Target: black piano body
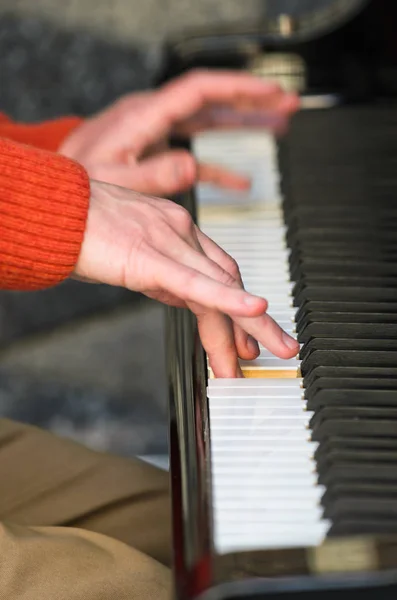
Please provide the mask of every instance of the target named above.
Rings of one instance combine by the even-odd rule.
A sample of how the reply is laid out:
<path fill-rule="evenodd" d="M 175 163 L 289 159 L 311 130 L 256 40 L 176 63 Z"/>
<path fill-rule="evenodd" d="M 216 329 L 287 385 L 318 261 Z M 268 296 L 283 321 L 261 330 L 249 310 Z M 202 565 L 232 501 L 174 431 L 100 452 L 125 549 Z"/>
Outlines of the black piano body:
<path fill-rule="evenodd" d="M 240 598 L 245 600 L 287 598 L 330 600 L 342 592 L 354 594 L 362 600 L 381 598 L 386 600 L 397 597 L 397 536 L 351 536 L 334 538 L 322 548 L 300 548 L 219 556 L 214 552 L 212 536 L 210 442 L 210 430 L 206 392 L 207 380 L 206 359 L 198 337 L 195 319 L 190 313 L 179 309 L 170 309 L 167 321 L 167 344 L 170 408 L 170 439 L 173 510 L 175 595 L 179 600 Z M 168 56 L 161 82 L 193 68 L 250 68 L 259 57 L 269 57 L 281 53 L 299 58 L 304 67 L 304 87 L 299 90 L 304 98 L 334 98 L 348 122 L 354 112 L 384 105 L 390 114 L 397 106 L 397 4 L 394 0 L 350 1 L 336 1 L 323 9 L 301 16 L 284 14 L 260 23 L 210 32 L 188 34 L 169 43 Z M 288 138 L 280 143 L 280 168 L 288 170 L 288 144 Z M 178 199 L 196 216 L 194 191 Z M 288 210 L 289 174 L 282 172 Z M 295 136 L 295 152 L 299 139 L 300 124 L 290 135 Z M 377 141 L 376 150 L 382 151 L 382 137 Z M 310 114 L 302 120 L 310 123 Z"/>

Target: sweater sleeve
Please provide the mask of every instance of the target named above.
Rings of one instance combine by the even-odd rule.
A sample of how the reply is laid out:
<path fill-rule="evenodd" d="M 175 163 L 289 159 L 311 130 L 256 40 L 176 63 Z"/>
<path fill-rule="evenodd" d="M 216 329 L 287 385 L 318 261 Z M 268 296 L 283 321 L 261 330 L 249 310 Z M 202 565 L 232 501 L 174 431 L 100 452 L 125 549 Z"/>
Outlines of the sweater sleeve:
<path fill-rule="evenodd" d="M 0 112 L 0 137 L 7 138 L 22 143 L 55 152 L 59 147 L 65 138 L 78 126 L 84 121 L 77 117 L 66 117 L 35 124 L 29 124 L 17 123 L 11 120 L 4 114 Z"/>
<path fill-rule="evenodd" d="M 90 192 L 88 175 L 82 166 L 67 158 L 57 154 L 16 143 L 8 139 L 0 138 L 0 289 L 33 290 L 52 286 L 59 283 L 71 274 L 77 261 L 84 235 Z"/>

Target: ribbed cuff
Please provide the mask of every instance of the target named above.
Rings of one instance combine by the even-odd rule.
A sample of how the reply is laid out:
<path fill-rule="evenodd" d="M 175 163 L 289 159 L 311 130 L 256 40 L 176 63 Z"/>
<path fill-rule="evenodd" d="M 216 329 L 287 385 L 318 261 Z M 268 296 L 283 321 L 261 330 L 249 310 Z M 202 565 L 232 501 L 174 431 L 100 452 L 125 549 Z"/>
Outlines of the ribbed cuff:
<path fill-rule="evenodd" d="M 90 195 L 90 186 L 88 176 L 83 167 L 73 161 L 62 156 L 15 143 L 4 139 L 0 139 L 0 289 L 36 290 L 56 285 L 69 276 L 73 270 L 78 258 L 83 240 Z"/>
<path fill-rule="evenodd" d="M 30 145 L 39 148 L 55 152 L 57 151 L 67 136 L 76 128 L 83 123 L 83 119 L 76 117 L 67 117 L 38 123 L 28 124 L 16 123 L 6 118 L 4 115 L 0 114 L 0 136 L 12 140 L 16 142 Z"/>

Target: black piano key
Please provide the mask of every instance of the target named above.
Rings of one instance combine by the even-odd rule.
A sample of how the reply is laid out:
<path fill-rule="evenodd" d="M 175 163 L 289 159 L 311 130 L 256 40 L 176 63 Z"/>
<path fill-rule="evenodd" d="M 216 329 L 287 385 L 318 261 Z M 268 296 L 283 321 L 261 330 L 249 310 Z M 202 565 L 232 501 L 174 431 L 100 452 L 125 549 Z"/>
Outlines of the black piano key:
<path fill-rule="evenodd" d="M 369 535 L 373 534 L 382 535 L 397 534 L 397 520 L 392 518 L 386 519 L 380 519 L 350 516 L 350 517 L 339 519 L 333 523 L 328 534 L 329 537 L 345 536 L 358 534 L 363 535 Z"/>
<path fill-rule="evenodd" d="M 374 229 L 374 224 L 370 223 L 366 224 L 362 223 L 361 227 L 346 226 L 322 227 L 318 226 L 304 227 L 294 230 L 288 229 L 286 235 L 286 239 L 292 251 L 299 250 L 305 250 L 307 253 L 316 248 L 323 249 L 342 249 L 355 249 L 359 252 L 371 248 L 375 250 L 386 250 L 391 251 L 395 250 L 396 241 L 393 235 L 393 228 L 379 228 Z"/>
<path fill-rule="evenodd" d="M 365 481 L 371 480 L 375 477 L 377 481 L 381 481 L 386 484 L 396 480 L 397 463 L 397 452 L 378 450 L 338 450 L 326 453 L 316 459 L 316 468 L 318 476 L 318 480 L 321 484 L 328 483 L 332 477 L 335 481 L 339 480 L 335 474 L 342 472 L 342 481 L 345 476 L 347 465 L 349 470 L 354 469 L 356 473 L 348 481 L 354 481 L 358 480 Z"/>
<path fill-rule="evenodd" d="M 320 485 L 329 486 L 332 482 L 349 481 L 372 481 L 382 483 L 386 486 L 390 483 L 397 483 L 397 465 L 392 463 L 379 463 L 375 462 L 367 463 L 358 461 L 345 462 L 330 464 L 328 468 L 323 472 L 318 474 L 318 481 Z"/>
<path fill-rule="evenodd" d="M 372 206 L 363 206 L 359 213 L 356 207 L 349 204 L 341 204 L 337 202 L 329 205 L 305 206 L 299 204 L 292 208 L 286 216 L 288 226 L 291 227 L 295 224 L 300 227 L 306 226 L 307 223 L 316 225 L 319 219 L 334 220 L 339 220 L 345 218 L 355 221 L 373 219 L 375 223 L 382 223 L 386 224 L 390 221 L 397 220 L 397 210 L 395 206 L 385 209 L 384 207 Z M 397 171 L 397 163 L 396 165 L 396 173 Z"/>
<path fill-rule="evenodd" d="M 300 369 L 303 377 L 309 374 L 314 368 L 321 366 L 343 366 L 358 367 L 362 366 L 367 367 L 397 367 L 397 351 L 353 350 L 315 350 L 301 362 Z"/>
<path fill-rule="evenodd" d="M 328 313 L 332 314 L 339 313 L 345 313 L 357 315 L 363 313 L 369 314 L 378 313 L 378 314 L 391 313 L 397 315 L 397 303 L 365 302 L 347 302 L 325 301 L 308 301 L 298 309 L 295 315 L 295 322 L 298 326 L 307 315 L 317 313 Z"/>
<path fill-rule="evenodd" d="M 361 370 L 360 377 L 350 376 L 350 378 L 339 372 L 342 370 L 338 367 L 339 376 L 335 375 L 336 367 L 317 367 L 315 370 L 304 378 L 304 398 L 314 402 L 316 395 L 323 390 L 334 389 L 348 389 L 357 390 L 361 389 L 374 390 L 396 390 L 397 386 L 396 377 L 384 377 L 378 372 L 376 376 L 368 377 Z M 345 374 L 347 369 L 351 370 L 351 368 L 343 368 Z M 324 372 L 331 375 L 324 375 Z"/>
<path fill-rule="evenodd" d="M 381 222 L 374 216 L 370 215 L 366 220 L 354 218 L 347 214 L 343 215 L 339 218 L 332 217 L 317 211 L 317 217 L 302 223 L 296 220 L 288 224 L 287 239 L 291 241 L 291 246 L 309 250 L 315 247 L 327 249 L 332 249 L 332 242 L 318 236 L 313 237 L 300 235 L 300 233 L 306 230 L 313 231 L 317 229 L 324 230 L 325 228 L 336 229 L 342 226 L 347 227 L 352 231 L 361 231 L 365 229 L 375 228 L 378 232 L 387 232 L 391 231 L 397 227 L 397 217 L 389 218 L 386 222 Z M 352 247 L 356 247 L 361 250 L 365 250 L 369 247 L 389 248 L 390 249 L 395 248 L 396 240 L 389 235 L 384 238 L 366 239 L 362 238 L 349 240 L 347 236 L 344 241 L 340 241 L 341 246 L 346 249 Z"/>
<path fill-rule="evenodd" d="M 323 426 L 323 424 L 330 420 L 339 419 L 351 419 L 355 422 L 362 419 L 385 420 L 395 421 L 394 426 L 395 426 L 394 433 L 397 434 L 397 410 L 394 406 L 389 407 L 375 406 L 357 406 L 344 405 L 340 406 L 325 406 L 315 412 L 310 421 L 309 426 L 314 437 L 316 437 L 316 431 Z"/>
<path fill-rule="evenodd" d="M 315 258 L 310 258 L 304 261 L 304 265 L 300 265 L 296 266 L 290 270 L 291 280 L 295 281 L 300 278 L 302 273 L 322 273 L 326 272 L 330 275 L 348 275 L 365 277 L 380 276 L 397 276 L 397 264 L 382 261 L 358 260 L 339 260 Z"/>
<path fill-rule="evenodd" d="M 397 464 L 397 449 L 369 448 L 334 448 L 330 447 L 328 451 L 318 455 L 316 455 L 317 466 L 318 470 L 325 469 L 331 464 L 335 463 L 352 462 L 384 463 Z"/>
<path fill-rule="evenodd" d="M 309 312 L 296 321 L 295 328 L 299 336 L 309 325 L 319 323 L 332 323 L 365 324 L 397 324 L 397 313 L 369 313 L 321 312 Z"/>
<path fill-rule="evenodd" d="M 397 519 L 397 505 L 396 498 L 388 496 L 382 497 L 377 497 L 357 495 L 340 495 L 337 499 L 324 509 L 323 517 L 327 519 L 331 519 L 334 522 L 351 517 L 391 519 Z"/>
<path fill-rule="evenodd" d="M 383 420 L 379 419 L 368 419 L 356 417 L 357 418 L 330 418 L 321 422 L 312 432 L 312 437 L 313 441 L 321 442 L 331 435 L 341 435 L 363 437 L 390 437 L 396 434 L 397 427 L 397 423 L 388 419 Z"/>
<path fill-rule="evenodd" d="M 394 389 L 397 384 L 397 368 L 367 367 L 356 367 L 340 366 L 336 367 L 330 366 L 320 366 L 315 368 L 307 375 L 302 379 L 306 394 L 310 394 L 315 389 L 323 385 L 325 378 L 333 384 L 344 379 L 342 387 L 346 387 L 346 380 L 356 381 L 357 387 L 363 387 L 368 389 L 375 384 L 376 386 L 381 385 L 384 381 L 384 388 Z"/>
<path fill-rule="evenodd" d="M 369 287 L 343 287 L 331 286 L 331 282 L 325 286 L 317 285 L 316 284 L 303 286 L 299 293 L 294 294 L 293 301 L 294 306 L 299 307 L 304 306 L 305 302 L 315 301 L 352 302 L 379 302 L 383 303 L 388 302 L 397 303 L 397 288 Z"/>
<path fill-rule="evenodd" d="M 299 356 L 302 361 L 312 352 L 319 350 L 372 350 L 387 351 L 385 350 L 397 351 L 397 339 L 353 339 L 325 338 L 313 338 L 301 348 Z"/>
<path fill-rule="evenodd" d="M 302 290 L 308 286 L 313 285 L 320 287 L 325 286 L 333 288 L 336 287 L 353 287 L 366 288 L 370 287 L 381 288 L 397 288 L 397 277 L 373 276 L 369 277 L 343 276 L 337 276 L 328 274 L 324 273 L 302 274 L 301 278 L 293 284 L 292 296 L 299 296 Z M 360 299 L 356 302 L 362 302 Z"/>
<path fill-rule="evenodd" d="M 286 213 L 288 223 L 288 210 L 294 208 L 298 205 L 312 207 L 316 207 L 321 210 L 321 206 L 334 204 L 338 206 L 342 207 L 348 204 L 355 207 L 357 211 L 364 207 L 378 204 L 379 208 L 387 210 L 392 204 L 390 200 L 391 194 L 389 190 L 381 189 L 372 190 L 362 188 L 338 189 L 337 191 L 330 189 L 323 189 L 318 192 L 308 187 L 298 191 L 294 190 L 293 197 L 287 183 L 280 189 L 284 195 L 284 203 L 283 208 Z"/>
<path fill-rule="evenodd" d="M 341 324 L 345 323 L 350 325 L 357 324 L 393 324 L 397 323 L 397 312 L 393 312 L 385 311 L 380 313 L 375 311 L 371 312 L 352 311 L 351 307 L 349 307 L 349 312 L 328 310 L 322 311 L 308 310 L 305 304 L 299 314 L 295 318 L 295 329 L 298 335 L 301 335 L 306 328 L 313 324 L 320 323 L 337 323 Z M 329 308 L 325 306 L 321 308 Z"/>
<path fill-rule="evenodd" d="M 387 339 L 389 338 L 396 339 L 397 335 L 397 324 L 350 323 L 336 323 L 318 322 L 309 324 L 298 334 L 298 342 L 305 343 L 311 339 L 316 337 L 327 338 L 350 338 L 375 339 L 382 338 Z"/>
<path fill-rule="evenodd" d="M 354 229 L 347 227 L 335 228 L 327 227 L 315 227 L 300 229 L 296 231 L 287 231 L 286 238 L 289 246 L 293 249 L 294 247 L 305 243 L 309 245 L 315 243 L 329 244 L 348 243 L 354 246 L 355 243 L 365 245 L 378 244 L 382 247 L 382 244 L 395 244 L 395 237 L 392 229 L 377 230 L 369 226 L 366 228 Z"/>
<path fill-rule="evenodd" d="M 300 246 L 295 248 L 291 253 L 288 259 L 291 274 L 299 271 L 304 272 L 305 261 L 310 259 L 333 260 L 353 260 L 358 258 L 380 262 L 380 261 L 388 263 L 397 261 L 397 247 L 379 247 L 375 248 L 368 246 L 365 248 L 359 248 L 352 246 L 345 246 L 340 244 L 323 246 L 319 244 L 309 248 Z"/>
<path fill-rule="evenodd" d="M 342 389 L 332 388 L 318 390 L 315 394 L 311 394 L 307 399 L 306 405 L 308 410 L 312 411 L 317 410 L 325 406 L 342 406 L 346 405 L 355 406 L 392 406 L 397 407 L 397 390 L 381 389 L 352 389 L 346 388 Z"/>
<path fill-rule="evenodd" d="M 336 435 L 334 436 L 330 436 L 319 445 L 317 447 L 314 454 L 314 458 L 318 462 L 322 460 L 322 458 L 332 452 L 343 451 L 354 451 L 367 452 L 371 451 L 382 452 L 397 452 L 397 437 L 354 437 L 348 436 Z"/>
<path fill-rule="evenodd" d="M 366 497 L 370 497 L 376 500 L 383 497 L 392 498 L 396 503 L 397 499 L 397 484 L 390 482 L 386 485 L 379 482 L 367 482 L 354 481 L 343 481 L 336 483 L 331 483 L 325 491 L 321 499 L 321 503 L 325 510 L 331 510 L 334 503 L 340 498 L 344 496 L 351 497 L 351 496 Z"/>
<path fill-rule="evenodd" d="M 375 227 L 394 226 L 397 222 L 397 208 L 393 207 L 386 209 L 373 206 L 363 206 L 358 213 L 357 208 L 349 205 L 344 205 L 332 204 L 330 205 L 322 205 L 320 210 L 318 206 L 295 206 L 286 217 L 286 223 L 291 231 L 296 229 L 300 229 L 306 227 L 314 227 L 320 225 L 332 225 L 342 221 L 347 225 L 360 226 L 363 220 L 372 222 Z"/>

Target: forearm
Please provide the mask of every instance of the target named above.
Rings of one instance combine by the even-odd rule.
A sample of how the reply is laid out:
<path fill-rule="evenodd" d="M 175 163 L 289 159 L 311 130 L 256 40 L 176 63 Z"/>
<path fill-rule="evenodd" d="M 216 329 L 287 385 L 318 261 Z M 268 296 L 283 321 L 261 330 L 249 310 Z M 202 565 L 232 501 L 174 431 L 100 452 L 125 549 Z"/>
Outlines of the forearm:
<path fill-rule="evenodd" d="M 90 192 L 89 178 L 82 166 L 62 156 L 16 143 L 6 139 L 0 139 L 0 289 L 34 290 L 56 285 L 71 274 L 78 258 L 84 235 Z"/>

